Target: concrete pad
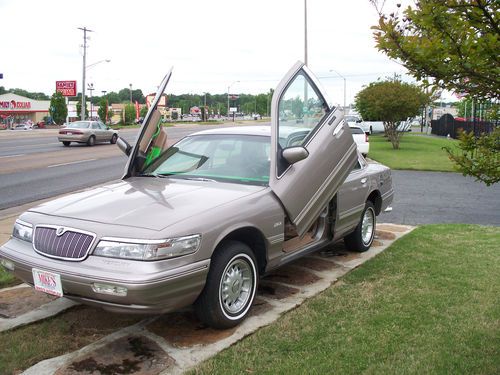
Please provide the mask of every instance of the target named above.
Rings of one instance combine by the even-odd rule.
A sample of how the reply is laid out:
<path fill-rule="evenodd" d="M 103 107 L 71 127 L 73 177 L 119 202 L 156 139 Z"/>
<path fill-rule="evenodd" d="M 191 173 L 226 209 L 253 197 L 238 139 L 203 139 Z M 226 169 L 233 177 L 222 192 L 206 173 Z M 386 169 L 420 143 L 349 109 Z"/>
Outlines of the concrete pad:
<path fill-rule="evenodd" d="M 76 358 L 56 371 L 54 375 L 99 374 L 128 374 L 157 375 L 174 364 L 174 360 L 152 340 L 142 335 L 130 335 L 115 340 L 83 356 Z"/>
<path fill-rule="evenodd" d="M 9 290 L 0 290 L 0 317 L 8 319 L 14 318 L 24 314 L 56 299 L 57 297 L 48 295 L 44 293 L 38 292 L 33 288 L 25 284 L 20 288 L 9 288 Z"/>
<path fill-rule="evenodd" d="M 294 264 L 286 265 L 272 272 L 264 277 L 263 280 L 268 281 L 272 281 L 284 283 L 291 285 L 298 286 L 302 286 L 306 285 L 311 284 L 319 280 L 319 277 L 301 268 L 294 266 Z"/>

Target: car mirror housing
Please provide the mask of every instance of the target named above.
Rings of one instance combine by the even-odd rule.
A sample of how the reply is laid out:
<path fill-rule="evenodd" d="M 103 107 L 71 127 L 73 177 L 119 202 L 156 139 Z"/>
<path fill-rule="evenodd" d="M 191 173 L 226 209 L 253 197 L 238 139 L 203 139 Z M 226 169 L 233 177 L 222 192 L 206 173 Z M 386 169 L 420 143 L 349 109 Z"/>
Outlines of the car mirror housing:
<path fill-rule="evenodd" d="M 125 153 L 125 155 L 129 156 L 131 152 L 132 148 L 132 146 L 126 141 L 120 137 L 119 137 L 116 143 L 120 150 Z"/>
<path fill-rule="evenodd" d="M 285 160 L 290 164 L 294 164 L 299 161 L 306 159 L 309 155 L 309 153 L 306 148 L 305 148 L 301 146 L 294 146 L 296 147 L 291 147 L 284 149 L 282 155 Z"/>

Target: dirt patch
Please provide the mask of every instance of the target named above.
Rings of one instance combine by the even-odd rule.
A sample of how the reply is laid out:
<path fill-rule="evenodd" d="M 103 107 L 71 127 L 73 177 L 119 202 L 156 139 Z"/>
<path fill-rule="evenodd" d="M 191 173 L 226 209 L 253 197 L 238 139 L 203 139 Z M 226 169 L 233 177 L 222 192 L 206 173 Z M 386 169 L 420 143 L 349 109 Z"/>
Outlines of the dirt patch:
<path fill-rule="evenodd" d="M 280 282 L 297 286 L 302 286 L 312 284 L 316 282 L 321 279 L 321 278 L 305 270 L 300 268 L 293 265 L 289 265 L 282 267 L 266 276 L 265 275 L 265 280 L 272 281 Z"/>
<path fill-rule="evenodd" d="M 383 243 L 381 241 L 377 240 L 373 240 L 372 245 L 374 247 L 378 247 L 383 246 Z"/>
<path fill-rule="evenodd" d="M 293 263 L 295 265 L 311 269 L 317 271 L 327 271 L 336 268 L 340 267 L 335 263 L 326 259 L 321 259 L 310 257 L 306 257 L 300 259 Z"/>
<path fill-rule="evenodd" d="M 396 235 L 393 233 L 386 231 L 380 230 L 376 230 L 376 238 L 380 240 L 394 240 L 396 239 Z"/>
<path fill-rule="evenodd" d="M 55 373 L 56 375 L 93 374 L 109 375 L 114 374 L 131 374 L 154 375 L 158 374 L 173 365 L 175 361 L 153 341 L 148 338 L 141 335 L 120 338 L 76 360 L 60 369 Z"/>
<path fill-rule="evenodd" d="M 14 318 L 24 314 L 52 301 L 58 298 L 44 293 L 38 292 L 34 289 L 30 287 L 24 287 L 22 288 L 18 288 L 7 290 L 0 290 L 0 318 Z"/>
<path fill-rule="evenodd" d="M 408 228 L 397 225 L 385 224 L 378 224 L 377 227 L 377 229 L 384 231 L 394 232 L 403 233 L 401 232 L 405 232 L 409 229 Z"/>
<path fill-rule="evenodd" d="M 200 322 L 195 316 L 194 311 L 187 311 L 183 312 L 176 312 L 163 315 L 147 326 L 146 328 L 150 331 L 163 338 L 175 347 L 184 348 L 196 345 L 205 345 L 213 343 L 228 337 L 233 334 L 236 328 L 221 330 L 212 329 Z"/>
<path fill-rule="evenodd" d="M 259 285 L 259 289 L 258 291 L 259 295 L 269 298 L 279 300 L 284 299 L 293 295 L 299 292 L 300 290 L 296 288 L 286 286 L 269 281 L 263 280 Z"/>

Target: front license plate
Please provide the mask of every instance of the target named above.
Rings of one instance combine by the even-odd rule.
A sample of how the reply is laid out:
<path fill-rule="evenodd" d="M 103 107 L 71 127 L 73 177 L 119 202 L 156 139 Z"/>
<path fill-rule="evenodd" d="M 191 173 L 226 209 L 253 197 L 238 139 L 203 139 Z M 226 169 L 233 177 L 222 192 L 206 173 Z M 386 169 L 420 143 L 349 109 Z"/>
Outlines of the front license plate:
<path fill-rule="evenodd" d="M 63 295 L 61 279 L 59 274 L 54 273 L 33 268 L 32 270 L 35 289 L 42 292 L 60 297 L 64 296 Z"/>

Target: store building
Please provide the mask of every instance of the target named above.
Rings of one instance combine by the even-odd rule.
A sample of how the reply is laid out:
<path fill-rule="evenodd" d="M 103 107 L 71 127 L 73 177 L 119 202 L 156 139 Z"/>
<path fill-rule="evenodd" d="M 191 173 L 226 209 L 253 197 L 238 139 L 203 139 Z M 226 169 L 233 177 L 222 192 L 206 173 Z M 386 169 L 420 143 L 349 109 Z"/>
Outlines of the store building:
<path fill-rule="evenodd" d="M 36 123 L 43 120 L 44 116 L 49 116 L 50 100 L 36 100 L 11 93 L 7 93 L 0 96 L 0 122 L 5 125 L 9 126 L 13 124 L 28 122 Z"/>

